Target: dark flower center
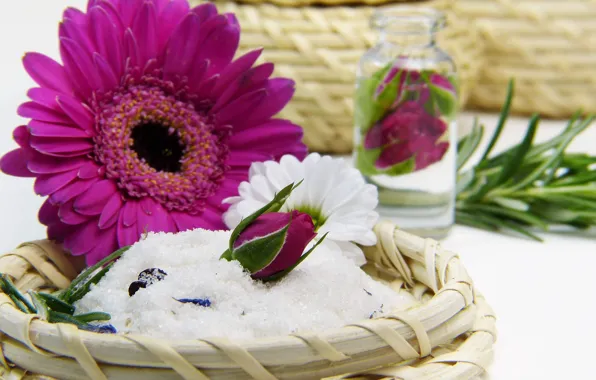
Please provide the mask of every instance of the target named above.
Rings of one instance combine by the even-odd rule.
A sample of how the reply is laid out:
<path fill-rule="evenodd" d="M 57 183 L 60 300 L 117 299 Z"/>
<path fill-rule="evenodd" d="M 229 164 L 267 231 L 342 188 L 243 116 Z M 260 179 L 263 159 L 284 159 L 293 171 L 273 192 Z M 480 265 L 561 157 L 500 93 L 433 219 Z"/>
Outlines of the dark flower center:
<path fill-rule="evenodd" d="M 156 170 L 166 172 L 175 173 L 180 171 L 182 165 L 181 160 L 184 153 L 184 148 L 179 139 L 177 134 L 168 132 L 169 128 L 159 124 L 150 122 L 136 126 L 132 131 L 131 136 L 133 140 L 132 149 L 136 152 L 140 159 L 143 159 L 150 166 Z"/>
<path fill-rule="evenodd" d="M 168 210 L 187 212 L 192 214 L 204 211 L 205 199 L 214 194 L 220 186 L 228 169 L 226 162 L 229 151 L 226 142 L 230 130 L 226 128 L 217 128 L 213 119 L 196 108 L 194 104 L 168 92 L 169 85 L 158 81 L 150 84 L 130 84 L 97 105 L 96 123 L 99 133 L 94 139 L 95 144 L 94 155 L 96 160 L 105 165 L 106 177 L 115 181 L 122 192 L 131 198 L 151 197 Z"/>

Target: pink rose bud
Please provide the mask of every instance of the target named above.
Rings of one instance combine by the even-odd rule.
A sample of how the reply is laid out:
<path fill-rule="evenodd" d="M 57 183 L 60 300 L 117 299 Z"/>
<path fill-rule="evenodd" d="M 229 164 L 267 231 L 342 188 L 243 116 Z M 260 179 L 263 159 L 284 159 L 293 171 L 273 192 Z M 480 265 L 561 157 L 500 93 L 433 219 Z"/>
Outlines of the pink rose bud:
<path fill-rule="evenodd" d="M 229 248 L 221 255 L 222 259 L 238 261 L 254 278 L 264 281 L 271 281 L 279 279 L 288 274 L 304 260 L 323 242 L 327 235 L 322 236 L 306 253 L 304 250 L 317 234 L 312 218 L 307 214 L 298 211 L 286 212 L 279 212 L 286 200 L 294 189 L 299 186 L 301 182 L 296 185 L 291 184 L 279 191 L 269 203 L 241 221 L 231 234 Z"/>
<path fill-rule="evenodd" d="M 234 249 L 232 255 L 243 264 L 247 261 L 252 261 L 247 264 L 256 264 L 251 269 L 252 278 L 264 279 L 290 268 L 298 262 L 308 244 L 316 235 L 313 220 L 309 215 L 298 211 L 293 211 L 289 213 L 275 212 L 261 215 L 242 232 L 234 243 Z M 244 258 L 235 252 L 240 252 L 256 243 L 261 252 L 255 251 L 256 254 L 267 258 L 263 260 L 255 260 L 254 254 L 248 254 L 251 250 L 247 250 Z M 274 236 L 284 230 L 289 224 L 284 239 L 278 244 L 264 242 L 263 247 L 258 243 L 262 240 L 269 238 L 269 242 L 275 242 Z M 269 252 L 266 252 L 265 244 L 269 247 Z"/>

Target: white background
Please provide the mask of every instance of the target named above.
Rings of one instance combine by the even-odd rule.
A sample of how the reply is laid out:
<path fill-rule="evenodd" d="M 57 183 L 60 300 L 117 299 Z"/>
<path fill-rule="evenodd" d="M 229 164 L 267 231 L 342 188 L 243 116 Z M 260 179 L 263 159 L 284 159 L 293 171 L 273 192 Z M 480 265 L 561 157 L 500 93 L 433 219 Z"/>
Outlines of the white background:
<path fill-rule="evenodd" d="M 596 233 L 576 237 L 559 234 L 546 234 L 546 243 L 541 244 L 457 226 L 443 244 L 450 249 L 460 253 L 470 274 L 497 314 L 499 335 L 494 362 L 490 368 L 488 378 L 496 380 L 569 379 L 593 379 L 593 345 L 596 340 L 596 295 Z M 85 0 L 20 0 L 3 2 L 0 16 L 0 155 L 16 147 L 11 138 L 13 128 L 24 122 L 14 112 L 25 97 L 26 90 L 33 84 L 21 67 L 21 57 L 25 51 L 38 51 L 57 58 L 57 27 L 62 9 L 67 5 L 84 8 Z M 0 251 L 5 252 L 21 242 L 45 237 L 44 229 L 37 223 L 37 210 L 43 200 L 33 194 L 32 180 L 9 177 L 0 173 Z M 573 144 L 575 150 L 596 152 L 596 125 Z M 502 146 L 518 140 L 524 132 L 525 118 L 509 122 Z M 563 122 L 544 122 L 539 132 L 539 140 L 555 133 L 562 127 Z M 481 115 L 489 127 L 493 127 L 495 119 L 494 115 Z M 469 114 L 462 118 L 462 128 L 468 126 L 471 118 Z"/>

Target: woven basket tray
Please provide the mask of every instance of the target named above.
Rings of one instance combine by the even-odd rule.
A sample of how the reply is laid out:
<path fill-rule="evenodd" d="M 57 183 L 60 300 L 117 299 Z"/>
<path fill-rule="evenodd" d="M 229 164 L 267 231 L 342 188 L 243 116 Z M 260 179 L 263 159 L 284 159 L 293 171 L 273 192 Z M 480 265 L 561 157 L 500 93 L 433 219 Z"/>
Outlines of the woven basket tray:
<path fill-rule="evenodd" d="M 471 105 L 489 110 L 499 110 L 504 99 L 508 80 L 512 77 L 516 77 L 516 93 L 512 107 L 514 112 L 525 114 L 537 112 L 549 117 L 567 117 L 580 108 L 587 112 L 596 112 L 596 2 L 592 0 L 568 0 L 564 1 L 542 0 L 458 0 L 454 5 L 453 11 L 463 18 L 474 21 L 484 36 L 486 52 L 486 63 L 471 97 Z"/>
<path fill-rule="evenodd" d="M 236 13 L 242 29 L 240 52 L 265 47 L 262 58 L 276 64 L 276 74 L 294 79 L 297 84 L 296 95 L 280 115 L 302 125 L 305 130 L 305 141 L 311 150 L 328 153 L 349 153 L 352 148 L 353 123 L 352 116 L 356 66 L 362 54 L 377 42 L 376 32 L 369 28 L 369 19 L 376 8 L 368 6 L 346 7 L 310 7 L 288 8 L 267 4 L 239 4 L 218 0 L 217 5 L 220 10 Z M 460 74 L 461 86 L 461 101 L 465 102 L 482 63 L 482 49 L 477 33 L 470 24 L 455 21 L 453 13 L 448 12 L 449 27 L 439 35 L 441 45 L 454 57 Z M 441 0 L 421 3 L 445 10 L 453 0 Z"/>
<path fill-rule="evenodd" d="M 108 335 L 79 331 L 74 325 L 46 323 L 18 310 L 4 293 L 0 293 L 0 328 L 5 369 L 0 371 L 3 379 L 33 379 L 36 373 L 63 379 L 143 379 L 147 380 L 188 379 L 317 379 L 354 373 L 360 376 L 376 375 L 406 379 L 471 379 L 484 372 L 492 357 L 492 347 L 495 340 L 495 316 L 475 289 L 457 255 L 441 248 L 436 241 L 417 237 L 397 229 L 390 223 L 380 223 L 375 229 L 379 239 L 378 245 L 367 249 L 367 272 L 381 281 L 385 281 L 397 292 L 410 292 L 421 302 L 407 310 L 397 310 L 382 318 L 366 320 L 356 324 L 317 334 L 303 334 L 259 340 L 235 342 L 219 339 L 184 341 L 159 340 L 137 335 Z M 57 246 L 47 241 L 38 241 L 24 244 L 0 257 L 0 272 L 10 275 L 21 290 L 65 287 L 75 275 L 73 267 Z"/>

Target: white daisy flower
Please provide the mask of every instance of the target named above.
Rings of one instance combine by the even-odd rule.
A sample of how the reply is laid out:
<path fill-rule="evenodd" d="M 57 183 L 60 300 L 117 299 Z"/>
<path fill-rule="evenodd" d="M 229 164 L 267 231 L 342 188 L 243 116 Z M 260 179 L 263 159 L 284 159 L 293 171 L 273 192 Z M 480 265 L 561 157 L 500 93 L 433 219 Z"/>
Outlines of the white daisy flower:
<path fill-rule="evenodd" d="M 378 203 L 378 193 L 375 186 L 367 184 L 358 170 L 349 166 L 343 159 L 311 153 L 301 162 L 292 155 L 284 155 L 279 162 L 272 161 L 252 163 L 249 173 L 249 181 L 241 183 L 239 187 L 239 196 L 225 199 L 224 203 L 232 204 L 224 216 L 224 222 L 230 228 L 236 227 L 243 218 L 253 213 L 271 201 L 276 193 L 291 183 L 297 183 L 303 180 L 302 184 L 294 190 L 280 211 L 286 212 L 296 210 L 307 213 L 313 218 L 319 236 L 329 233 L 322 244 L 331 249 L 340 250 L 360 266 L 366 262 L 363 252 L 357 245 L 376 245 L 376 237 L 372 229 L 379 218 L 375 209 Z"/>

